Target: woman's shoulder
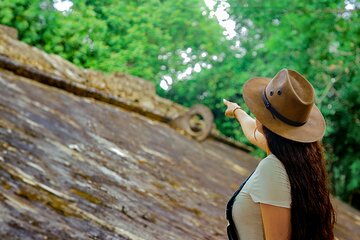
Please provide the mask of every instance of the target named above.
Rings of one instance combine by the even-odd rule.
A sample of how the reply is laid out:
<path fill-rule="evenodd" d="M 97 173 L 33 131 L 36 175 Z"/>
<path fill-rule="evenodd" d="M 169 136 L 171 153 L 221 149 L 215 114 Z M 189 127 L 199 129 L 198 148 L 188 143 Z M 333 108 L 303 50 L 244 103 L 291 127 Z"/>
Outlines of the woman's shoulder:
<path fill-rule="evenodd" d="M 272 169 L 275 170 L 280 170 L 286 172 L 284 165 L 282 163 L 274 154 L 270 153 L 267 157 L 263 158 L 258 165 L 257 170 L 267 170 L 267 171 Z"/>
<path fill-rule="evenodd" d="M 281 161 L 273 154 L 269 154 L 268 156 L 261 160 L 252 177 L 251 177 L 249 186 L 243 190 L 250 194 L 254 202 L 260 202 L 282 207 L 290 207 L 291 201 L 291 190 L 288 176 L 284 167 Z"/>
<path fill-rule="evenodd" d="M 254 173 L 254 177 L 256 182 L 260 183 L 265 186 L 269 184 L 276 186 L 284 186 L 287 188 L 285 189 L 290 189 L 289 178 L 285 168 L 282 162 L 273 154 L 269 154 L 268 156 L 261 160 L 259 164 Z"/>

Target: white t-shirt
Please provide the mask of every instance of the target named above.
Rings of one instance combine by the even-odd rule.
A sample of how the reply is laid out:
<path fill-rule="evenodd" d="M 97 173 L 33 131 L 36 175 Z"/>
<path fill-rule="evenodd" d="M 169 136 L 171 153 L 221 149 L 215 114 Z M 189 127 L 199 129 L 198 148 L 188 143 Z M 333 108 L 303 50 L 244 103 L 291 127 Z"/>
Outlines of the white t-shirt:
<path fill-rule="evenodd" d="M 264 235 L 263 226 L 260 207 L 260 203 L 264 203 L 281 207 L 290 208 L 291 202 L 291 191 L 288 176 L 283 165 L 274 154 L 269 154 L 267 157 L 260 161 L 255 171 L 249 179 L 235 199 L 232 210 L 232 216 L 239 236 L 241 240 L 261 240 L 265 239 Z"/>

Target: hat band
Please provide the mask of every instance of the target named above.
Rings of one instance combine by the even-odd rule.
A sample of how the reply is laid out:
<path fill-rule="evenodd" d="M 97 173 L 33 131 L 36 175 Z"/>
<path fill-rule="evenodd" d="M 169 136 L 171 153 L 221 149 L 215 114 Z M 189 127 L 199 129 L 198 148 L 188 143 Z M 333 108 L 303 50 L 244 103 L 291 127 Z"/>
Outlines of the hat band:
<path fill-rule="evenodd" d="M 274 118 L 276 117 L 283 122 L 289 125 L 294 126 L 301 126 L 305 124 L 306 122 L 307 121 L 301 122 L 297 122 L 289 119 L 279 113 L 276 109 L 271 106 L 271 104 L 268 99 L 266 95 L 266 93 L 265 88 L 262 94 L 262 99 L 266 108 L 271 112 Z"/>

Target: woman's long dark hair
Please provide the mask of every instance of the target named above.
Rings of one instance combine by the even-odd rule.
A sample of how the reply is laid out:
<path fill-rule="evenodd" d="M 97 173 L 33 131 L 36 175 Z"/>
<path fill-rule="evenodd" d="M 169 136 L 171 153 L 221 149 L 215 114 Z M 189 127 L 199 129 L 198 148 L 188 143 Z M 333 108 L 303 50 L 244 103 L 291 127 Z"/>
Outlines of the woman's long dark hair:
<path fill-rule="evenodd" d="M 270 150 L 283 164 L 288 175 L 291 188 L 291 197 L 292 201 L 291 206 L 291 240 L 334 240 L 333 228 L 335 221 L 335 215 L 333 207 L 330 201 L 329 192 L 327 185 L 327 176 L 322 146 L 320 142 L 302 143 L 286 139 L 274 133 L 264 126 L 263 129 Z"/>

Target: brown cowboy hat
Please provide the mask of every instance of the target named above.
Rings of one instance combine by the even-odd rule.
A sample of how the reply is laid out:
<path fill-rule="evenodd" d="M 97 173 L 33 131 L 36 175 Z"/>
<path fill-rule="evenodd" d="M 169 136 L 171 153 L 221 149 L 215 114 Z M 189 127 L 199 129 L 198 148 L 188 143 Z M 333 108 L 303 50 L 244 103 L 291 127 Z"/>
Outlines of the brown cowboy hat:
<path fill-rule="evenodd" d="M 283 69 L 272 79 L 260 77 L 256 77 L 251 79 L 246 82 L 243 88 L 243 97 L 250 110 L 254 115 L 262 124 L 275 133 L 285 138 L 300 142 L 313 142 L 321 139 L 324 134 L 326 126 L 325 121 L 320 111 L 314 104 L 315 98 L 314 89 L 308 80 L 296 71 L 287 69 Z"/>

